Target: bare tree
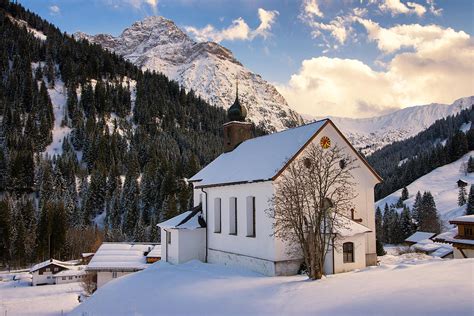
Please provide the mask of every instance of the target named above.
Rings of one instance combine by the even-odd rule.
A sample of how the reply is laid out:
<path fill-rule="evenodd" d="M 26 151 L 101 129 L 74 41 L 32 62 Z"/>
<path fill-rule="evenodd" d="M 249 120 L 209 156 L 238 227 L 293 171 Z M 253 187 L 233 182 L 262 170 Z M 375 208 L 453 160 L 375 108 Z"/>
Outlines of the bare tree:
<path fill-rule="evenodd" d="M 304 256 L 308 276 L 312 279 L 318 279 L 322 277 L 325 258 L 331 245 L 337 242 L 337 231 L 347 224 L 348 220 L 341 220 L 342 216 L 350 214 L 353 199 L 355 198 L 354 183 L 352 172 L 356 167 L 355 163 L 356 159 L 344 153 L 342 149 L 336 146 L 328 149 L 324 149 L 311 143 L 304 152 L 302 156 L 291 163 L 277 180 L 275 193 L 270 204 L 271 208 L 267 210 L 267 214 L 274 219 L 274 226 L 275 236 L 294 246 L 287 251 L 297 251 Z"/>

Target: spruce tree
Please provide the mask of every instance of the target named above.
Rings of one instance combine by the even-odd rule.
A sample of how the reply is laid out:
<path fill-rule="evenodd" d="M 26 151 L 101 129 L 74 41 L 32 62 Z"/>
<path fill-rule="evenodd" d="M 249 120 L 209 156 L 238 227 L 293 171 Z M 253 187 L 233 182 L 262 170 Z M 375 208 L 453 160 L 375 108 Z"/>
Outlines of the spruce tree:
<path fill-rule="evenodd" d="M 404 208 L 400 215 L 400 220 L 399 224 L 401 229 L 401 234 L 400 238 L 402 242 L 403 241 L 414 233 L 414 228 L 412 219 L 410 211 L 408 207 L 404 207 Z"/>
<path fill-rule="evenodd" d="M 459 188 L 458 197 L 458 206 L 462 206 L 466 204 L 467 201 L 466 190 L 464 186 L 460 186 Z"/>
<path fill-rule="evenodd" d="M 474 186 L 472 185 L 471 185 L 468 198 L 466 209 L 466 215 L 474 215 Z"/>
<path fill-rule="evenodd" d="M 402 200 L 404 201 L 408 199 L 409 197 L 409 193 L 406 187 L 405 186 L 402 190 L 401 197 Z"/>
<path fill-rule="evenodd" d="M 421 211 L 419 213 L 420 221 L 419 226 L 419 230 L 427 232 L 439 233 L 441 230 L 441 224 L 439 219 L 435 202 L 433 197 L 431 193 L 428 191 L 423 194 L 422 200 Z"/>
<path fill-rule="evenodd" d="M 414 220 L 417 227 L 419 226 L 420 218 L 420 213 L 422 202 L 422 197 L 420 191 L 418 191 L 413 205 L 412 212 L 412 216 Z"/>

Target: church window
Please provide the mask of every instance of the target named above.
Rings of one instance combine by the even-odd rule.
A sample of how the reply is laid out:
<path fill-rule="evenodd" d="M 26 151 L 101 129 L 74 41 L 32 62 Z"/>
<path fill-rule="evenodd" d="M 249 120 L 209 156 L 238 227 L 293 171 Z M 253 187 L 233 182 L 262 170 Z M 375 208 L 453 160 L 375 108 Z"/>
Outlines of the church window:
<path fill-rule="evenodd" d="M 237 198 L 235 197 L 231 197 L 229 203 L 229 234 L 232 235 L 237 235 Z"/>
<path fill-rule="evenodd" d="M 354 244 L 351 242 L 347 242 L 343 244 L 343 262 L 346 263 L 350 263 L 354 262 Z"/>
<path fill-rule="evenodd" d="M 221 233 L 221 200 L 220 198 L 216 198 L 214 202 L 214 232 L 217 233 Z"/>
<path fill-rule="evenodd" d="M 167 244 L 171 244 L 171 233 L 170 231 L 166 231 L 166 238 Z"/>
<path fill-rule="evenodd" d="M 246 211 L 247 219 L 247 237 L 255 237 L 256 235 L 256 209 L 255 198 L 254 196 L 250 196 L 248 197 L 247 198 L 247 213 Z"/>

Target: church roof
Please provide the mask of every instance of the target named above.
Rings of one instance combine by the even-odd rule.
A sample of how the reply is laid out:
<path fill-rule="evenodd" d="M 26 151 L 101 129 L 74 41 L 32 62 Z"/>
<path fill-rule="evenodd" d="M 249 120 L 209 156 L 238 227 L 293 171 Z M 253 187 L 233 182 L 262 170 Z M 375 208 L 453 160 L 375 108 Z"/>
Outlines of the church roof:
<path fill-rule="evenodd" d="M 318 133 L 325 126 L 329 123 L 334 124 L 328 119 L 323 119 L 312 123 L 244 141 L 237 147 L 233 151 L 222 154 L 191 178 L 189 181 L 196 182 L 194 187 L 203 187 L 254 182 L 271 180 L 277 177 L 281 172 Z M 354 149 L 354 151 L 375 175 L 380 180 L 380 176 L 370 167 L 362 156 Z"/>

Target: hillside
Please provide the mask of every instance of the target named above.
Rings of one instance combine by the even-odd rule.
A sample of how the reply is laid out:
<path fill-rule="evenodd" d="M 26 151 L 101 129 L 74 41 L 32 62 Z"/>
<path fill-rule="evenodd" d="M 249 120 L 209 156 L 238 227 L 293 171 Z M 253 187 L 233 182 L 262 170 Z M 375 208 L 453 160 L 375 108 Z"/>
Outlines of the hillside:
<path fill-rule="evenodd" d="M 434 198 L 438 212 L 442 221 L 448 229 L 450 219 L 465 214 L 465 207 L 458 207 L 458 189 L 457 182 L 460 178 L 470 184 L 474 184 L 474 173 L 467 174 L 463 171 L 470 156 L 474 156 L 474 151 L 470 151 L 461 158 L 454 162 L 438 168 L 425 175 L 406 186 L 409 193 L 409 199 L 403 202 L 412 209 L 416 194 L 419 190 L 423 194 L 424 191 L 430 191 Z M 401 189 L 376 202 L 376 207 L 379 206 L 382 210 L 385 204 L 396 204 L 401 195 Z M 470 189 L 468 185 L 467 191 Z"/>
<path fill-rule="evenodd" d="M 171 79 L 176 81 L 188 91 L 192 91 L 210 104 L 224 108 L 231 107 L 235 97 L 236 79 L 239 80 L 239 99 L 248 109 L 248 118 L 261 128 L 270 131 L 280 130 L 296 126 L 302 122 L 300 116 L 289 107 L 285 100 L 276 89 L 259 75 L 252 72 L 239 62 L 228 49 L 214 42 L 196 42 L 176 26 L 174 22 L 163 17 L 153 16 L 135 23 L 125 30 L 117 38 L 107 34 L 100 34 L 92 36 L 79 32 L 74 34 L 75 38 L 86 39 L 120 55 L 141 68 L 161 72 Z"/>
<path fill-rule="evenodd" d="M 77 258 L 81 252 L 94 251 L 94 245 L 104 239 L 117 241 L 158 240 L 156 223 L 188 209 L 191 202 L 191 187 L 184 181 L 222 152 L 222 125 L 226 119 L 225 110 L 208 104 L 161 74 L 145 72 L 122 58 L 86 41 L 77 41 L 37 15 L 26 10 L 20 5 L 4 0 L 0 0 L 0 78 L 0 157 L 0 264 L 15 267 L 52 257 L 59 259 Z M 101 214 L 104 221 L 104 232 L 96 229 L 94 219 Z"/>
<path fill-rule="evenodd" d="M 433 103 L 428 105 L 412 106 L 384 115 L 370 118 L 363 118 L 359 119 L 339 117 L 330 117 L 345 134 L 350 142 L 365 155 L 370 155 L 380 149 L 395 142 L 399 142 L 414 136 L 430 127 L 434 123 L 440 119 L 457 114 L 463 110 L 471 108 L 474 104 L 474 96 L 457 99 L 451 105 Z M 315 119 L 307 116 L 306 121 Z"/>
<path fill-rule="evenodd" d="M 301 275 L 286 277 L 267 277 L 248 271 L 194 261 L 179 265 L 171 265 L 161 261 L 147 269 L 112 281 L 96 292 L 85 302 L 72 311 L 71 315 L 139 314 L 144 315 L 162 314 L 171 315 L 345 315 L 469 315 L 474 307 L 472 297 L 472 267 L 474 259 L 456 260 L 422 260 L 410 259 L 395 265 L 387 264 L 358 271 L 333 275 L 317 281 L 308 281 L 306 276 Z M 425 299 L 428 292 L 430 299 Z"/>

